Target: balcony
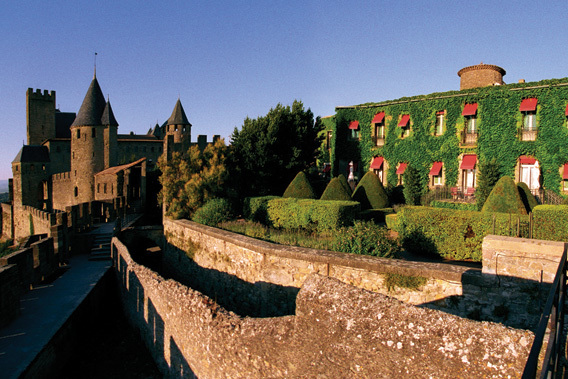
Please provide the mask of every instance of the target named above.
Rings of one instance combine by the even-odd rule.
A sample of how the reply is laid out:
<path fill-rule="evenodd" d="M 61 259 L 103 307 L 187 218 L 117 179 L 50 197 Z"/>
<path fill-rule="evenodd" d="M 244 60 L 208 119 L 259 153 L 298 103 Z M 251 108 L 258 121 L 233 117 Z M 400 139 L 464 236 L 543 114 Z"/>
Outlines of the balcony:
<path fill-rule="evenodd" d="M 379 137 L 373 136 L 373 144 L 376 146 L 381 147 L 379 146 L 384 146 L 385 142 L 385 138 L 383 137 Z"/>
<path fill-rule="evenodd" d="M 467 146 L 469 146 L 476 145 L 478 136 L 478 133 L 476 133 L 462 132 L 461 144 Z"/>
<path fill-rule="evenodd" d="M 537 132 L 536 130 L 522 130 L 521 133 L 520 137 L 521 141 L 534 141 L 536 140 Z"/>

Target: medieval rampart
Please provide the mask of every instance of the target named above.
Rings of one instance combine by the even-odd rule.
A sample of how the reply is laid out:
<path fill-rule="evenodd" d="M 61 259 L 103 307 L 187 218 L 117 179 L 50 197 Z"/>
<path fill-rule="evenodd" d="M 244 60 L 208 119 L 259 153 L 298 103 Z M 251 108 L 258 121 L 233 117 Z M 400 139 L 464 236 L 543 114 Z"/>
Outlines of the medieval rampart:
<path fill-rule="evenodd" d="M 73 189 L 70 172 L 65 172 L 61 173 L 58 173 L 52 176 L 52 200 L 54 209 L 64 210 L 67 205 L 73 203 Z"/>
<path fill-rule="evenodd" d="M 527 356 L 533 336 L 531 332 L 511 329 L 498 324 L 475 322 L 434 310 L 415 307 L 383 295 L 369 292 L 321 275 L 307 275 L 297 296 L 294 316 L 267 318 L 241 317 L 219 306 L 210 298 L 173 280 L 167 280 L 148 268 L 135 263 L 126 247 L 115 237 L 112 243 L 113 257 L 124 308 L 130 320 L 137 328 L 165 377 L 234 378 L 299 377 L 433 377 L 441 378 L 464 376 L 470 377 L 519 376 Z"/>
<path fill-rule="evenodd" d="M 164 219 L 164 269 L 171 277 L 216 299 L 219 304 L 240 314 L 263 317 L 293 314 L 295 306 L 294 300 L 298 290 L 309 275 L 315 273 L 335 278 L 345 283 L 396 298 L 407 303 L 437 309 L 468 318 L 501 322 L 509 326 L 532 329 L 536 326 L 549 288 L 548 284 L 535 279 L 541 272 L 525 275 L 504 271 L 506 261 L 504 255 L 514 256 L 521 254 L 522 242 L 505 251 L 499 252 L 499 272 L 490 271 L 439 263 L 403 261 L 278 245 L 183 220 Z M 402 277 L 421 277 L 425 280 L 418 289 L 401 288 L 387 281 L 388 275 Z M 551 250 L 560 257 L 562 250 L 557 247 L 558 243 L 549 241 L 537 241 L 542 250 Z M 489 241 L 499 237 L 490 236 L 485 239 Z M 491 257 L 483 258 L 490 265 Z M 514 265 L 523 265 L 515 260 Z"/>

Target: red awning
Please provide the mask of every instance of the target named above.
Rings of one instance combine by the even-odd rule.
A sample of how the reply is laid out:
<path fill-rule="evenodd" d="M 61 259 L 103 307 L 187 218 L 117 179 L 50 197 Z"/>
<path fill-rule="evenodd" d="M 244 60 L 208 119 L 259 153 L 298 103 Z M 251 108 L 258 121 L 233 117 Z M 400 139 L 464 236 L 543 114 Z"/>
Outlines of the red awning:
<path fill-rule="evenodd" d="M 526 98 L 528 99 L 523 99 L 520 105 L 520 111 L 535 111 L 537 106 L 537 98 Z"/>
<path fill-rule="evenodd" d="M 462 116 L 472 116 L 476 115 L 478 104 L 476 103 L 472 103 L 468 104 L 465 104 L 462 112 Z"/>
<path fill-rule="evenodd" d="M 443 162 L 434 162 L 430 171 L 429 175 L 438 176 L 439 176 L 443 165 Z"/>
<path fill-rule="evenodd" d="M 521 156 L 519 159 L 520 163 L 523 164 L 530 165 L 534 165 L 536 161 L 536 159 L 531 157 L 525 156 Z"/>
<path fill-rule="evenodd" d="M 359 122 L 357 121 L 351 121 L 349 125 L 349 129 L 353 129 L 354 130 L 358 129 L 359 125 Z"/>
<path fill-rule="evenodd" d="M 385 115 L 385 112 L 378 112 L 374 117 L 372 121 L 372 123 L 382 123 Z"/>
<path fill-rule="evenodd" d="M 568 163 L 566 163 L 564 164 L 563 173 L 563 179 L 568 179 Z"/>
<path fill-rule="evenodd" d="M 407 114 L 404 114 L 401 119 L 399 123 L 398 122 L 398 127 L 406 127 L 408 125 L 410 118 L 411 117 Z"/>
<path fill-rule="evenodd" d="M 436 115 L 444 115 L 445 113 L 445 111 L 438 111 L 437 110 Z"/>
<path fill-rule="evenodd" d="M 331 171 L 331 165 L 325 165 L 324 170 L 323 168 L 323 173 L 326 173 Z"/>
<path fill-rule="evenodd" d="M 400 163 L 400 164 L 396 172 L 397 175 L 405 174 L 404 173 L 407 167 L 407 163 Z"/>
<path fill-rule="evenodd" d="M 565 115 L 568 116 L 568 104 L 567 104 L 565 112 Z"/>
<path fill-rule="evenodd" d="M 460 169 L 465 170 L 471 170 L 475 168 L 477 158 L 475 154 L 471 155 L 464 155 L 462 161 L 460 168 Z"/>
<path fill-rule="evenodd" d="M 374 157 L 374 158 L 370 166 L 371 169 L 380 169 L 383 163 L 384 159 L 382 156 L 378 156 L 380 157 Z"/>

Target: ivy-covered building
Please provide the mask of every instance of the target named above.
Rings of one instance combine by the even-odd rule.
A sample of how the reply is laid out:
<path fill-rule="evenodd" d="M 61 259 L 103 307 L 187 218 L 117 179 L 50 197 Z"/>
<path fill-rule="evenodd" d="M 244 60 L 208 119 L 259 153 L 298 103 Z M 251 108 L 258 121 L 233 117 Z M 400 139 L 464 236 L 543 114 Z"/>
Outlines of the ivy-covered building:
<path fill-rule="evenodd" d="M 351 161 L 355 176 L 360 178 L 368 170 L 373 170 L 385 185 L 402 185 L 402 174 L 409 165 L 418 169 L 425 187 L 434 188 L 440 186 L 457 187 L 466 193 L 476 187 L 478 166 L 494 158 L 498 160 L 502 175 L 511 175 L 517 182 L 524 181 L 535 194 L 544 188 L 559 193 L 568 193 L 568 78 L 545 80 L 539 82 L 506 84 L 502 81 L 506 70 L 494 65 L 480 64 L 462 69 L 458 73 L 461 79 L 460 90 L 409 97 L 375 103 L 337 107 L 331 134 L 330 158 L 334 177 L 341 173 L 348 176 Z"/>

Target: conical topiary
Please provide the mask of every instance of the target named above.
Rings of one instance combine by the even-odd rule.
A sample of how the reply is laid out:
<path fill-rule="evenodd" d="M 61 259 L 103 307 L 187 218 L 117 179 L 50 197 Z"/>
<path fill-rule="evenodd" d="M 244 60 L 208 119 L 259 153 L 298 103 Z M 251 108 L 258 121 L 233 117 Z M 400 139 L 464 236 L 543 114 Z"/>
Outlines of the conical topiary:
<path fill-rule="evenodd" d="M 355 189 L 352 196 L 353 200 L 360 202 L 362 210 L 367 209 L 376 209 L 388 207 L 389 203 L 388 197 L 384 188 L 380 180 L 373 172 L 369 171 L 363 177 Z"/>
<path fill-rule="evenodd" d="M 340 174 L 338 177 L 341 183 L 344 187 L 349 195 L 351 196 L 353 192 L 346 178 L 343 174 Z"/>
<path fill-rule="evenodd" d="M 518 182 L 520 183 L 517 183 L 517 187 L 522 200 L 525 206 L 527 213 L 530 213 L 534 207 L 538 205 L 538 203 L 535 197 L 531 192 L 529 188 L 526 183 L 522 182 Z"/>
<path fill-rule="evenodd" d="M 331 180 L 326 187 L 320 199 L 323 200 L 347 200 L 347 201 L 351 200 L 351 197 L 344 185 L 341 182 L 340 178 L 336 177 Z"/>
<path fill-rule="evenodd" d="M 498 181 L 489 195 L 482 208 L 482 212 L 495 212 L 519 214 L 527 214 L 527 212 L 516 185 L 513 179 L 508 176 L 504 176 Z"/>
<path fill-rule="evenodd" d="M 282 197 L 294 198 L 309 199 L 316 199 L 315 193 L 304 172 L 299 172 L 286 189 Z"/>

